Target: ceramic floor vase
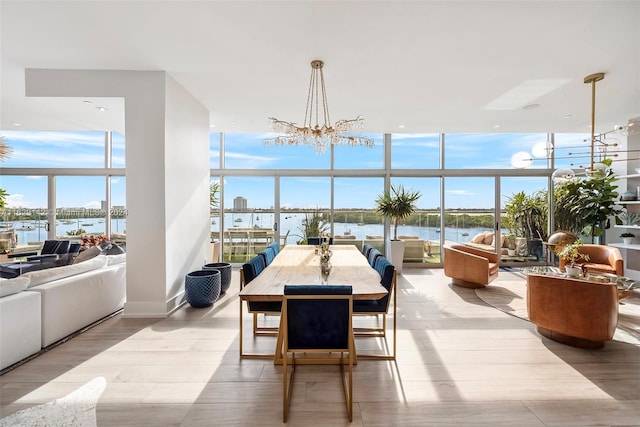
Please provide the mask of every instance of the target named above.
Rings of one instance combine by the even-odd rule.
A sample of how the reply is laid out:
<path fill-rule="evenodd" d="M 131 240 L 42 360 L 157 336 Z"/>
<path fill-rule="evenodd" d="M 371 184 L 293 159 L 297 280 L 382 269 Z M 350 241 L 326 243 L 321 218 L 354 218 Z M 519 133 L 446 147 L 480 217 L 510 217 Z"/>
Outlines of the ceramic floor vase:
<path fill-rule="evenodd" d="M 220 295 L 221 287 L 221 275 L 219 270 L 199 270 L 188 273 L 185 278 L 185 300 L 193 307 L 198 308 L 209 307 L 213 305 Z"/>
<path fill-rule="evenodd" d="M 231 284 L 232 272 L 232 266 L 230 263 L 220 262 L 218 263 L 210 263 L 206 264 L 201 268 L 204 270 L 212 269 L 220 271 L 221 276 L 221 294 L 225 294 L 229 288 Z"/>

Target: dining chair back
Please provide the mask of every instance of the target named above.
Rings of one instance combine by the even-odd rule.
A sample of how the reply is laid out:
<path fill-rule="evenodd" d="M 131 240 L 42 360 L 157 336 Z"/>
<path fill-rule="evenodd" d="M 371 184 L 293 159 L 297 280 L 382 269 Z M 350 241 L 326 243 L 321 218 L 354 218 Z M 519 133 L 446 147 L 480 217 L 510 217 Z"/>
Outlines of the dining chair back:
<path fill-rule="evenodd" d="M 279 254 L 280 250 L 280 244 L 277 242 L 272 242 L 268 247 L 272 248 L 276 256 Z"/>
<path fill-rule="evenodd" d="M 375 266 L 376 259 L 383 256 L 381 252 L 377 249 L 376 248 L 372 248 L 369 252 L 368 259 L 369 265 L 374 268 Z"/>
<path fill-rule="evenodd" d="M 276 254 L 273 248 L 274 247 L 269 246 L 259 253 L 264 258 L 265 264 L 265 266 L 268 266 L 275 258 Z"/>
<path fill-rule="evenodd" d="M 289 406 L 293 387 L 296 362 L 296 355 L 319 353 L 340 353 L 339 362 L 349 421 L 352 421 L 354 343 L 352 323 L 352 287 L 347 285 L 285 285 L 281 326 L 283 337 L 283 422 L 287 421 Z M 291 366 L 291 375 L 288 374 L 289 362 Z M 345 377 L 345 364 L 349 368 Z"/>
<path fill-rule="evenodd" d="M 261 255 L 257 255 L 246 262 L 242 266 L 241 270 L 241 274 L 240 289 L 243 289 L 245 285 L 249 283 L 263 271 L 266 267 L 265 258 Z"/>
<path fill-rule="evenodd" d="M 320 237 L 308 237 L 307 240 L 307 244 L 310 245 L 317 246 L 323 243 L 324 238 Z M 333 243 L 333 237 L 329 237 L 327 244 L 328 242 L 331 246 Z"/>
<path fill-rule="evenodd" d="M 373 246 L 368 243 L 364 243 L 363 245 L 362 252 L 364 256 L 368 259 L 369 254 L 370 252 L 373 248 Z"/>

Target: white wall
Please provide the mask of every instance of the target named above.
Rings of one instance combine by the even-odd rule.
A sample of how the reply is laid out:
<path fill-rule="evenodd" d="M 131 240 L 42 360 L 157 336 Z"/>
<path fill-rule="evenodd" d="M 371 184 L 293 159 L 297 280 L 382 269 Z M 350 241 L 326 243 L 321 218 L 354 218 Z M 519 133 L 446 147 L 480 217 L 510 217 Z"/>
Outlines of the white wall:
<path fill-rule="evenodd" d="M 127 216 L 127 300 L 124 313 L 125 317 L 165 317 L 181 300 L 185 272 L 199 268 L 208 255 L 209 235 L 208 183 L 209 179 L 208 110 L 164 72 L 59 70 L 29 69 L 25 71 L 27 96 L 72 97 L 123 97 L 125 101 Z"/>

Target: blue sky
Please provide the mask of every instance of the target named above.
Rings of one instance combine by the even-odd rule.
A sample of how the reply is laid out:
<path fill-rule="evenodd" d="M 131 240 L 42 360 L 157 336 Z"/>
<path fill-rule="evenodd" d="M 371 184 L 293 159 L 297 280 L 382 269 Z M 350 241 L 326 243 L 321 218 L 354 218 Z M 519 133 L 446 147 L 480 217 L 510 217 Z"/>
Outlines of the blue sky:
<path fill-rule="evenodd" d="M 2 167 L 22 167 L 29 168 L 104 167 L 104 132 L 51 132 L 1 131 L 13 151 L 12 156 L 2 163 Z M 451 134 L 447 135 L 446 154 L 447 169 L 513 169 L 511 158 L 519 152 L 524 157 L 535 158 L 529 168 L 544 168 L 546 162 L 530 154 L 536 144 L 545 146 L 546 134 Z M 226 168 L 271 169 L 329 169 L 329 153 L 317 155 L 313 148 L 305 146 L 265 146 L 264 140 L 273 135 L 239 133 L 225 135 Z M 399 169 L 437 169 L 439 165 L 439 151 L 438 134 L 393 134 L 392 139 L 392 167 Z M 329 178 L 281 177 L 281 205 L 291 207 L 329 207 Z M 494 183 L 492 178 L 447 178 L 445 198 L 447 208 L 477 207 L 482 208 L 493 208 Z M 101 177 L 57 177 L 57 206 L 99 208 L 105 193 L 105 180 Z M 47 181 L 45 176 L 24 177 L 0 176 L 0 186 L 9 192 L 7 207 L 46 207 Z M 248 199 L 248 206 L 252 208 L 269 208 L 273 206 L 274 178 L 248 177 L 226 179 L 225 205 L 232 206 L 233 197 L 241 196 Z M 336 178 L 335 206 L 370 208 L 382 187 L 382 178 Z M 382 135 L 368 135 L 376 141 L 375 148 L 341 146 L 336 148 L 335 169 L 380 169 L 383 164 Z M 430 209 L 440 206 L 440 184 L 437 178 L 394 178 L 392 182 L 422 191 L 419 207 Z M 502 181 L 503 198 L 521 190 L 530 193 L 547 185 L 544 178 L 507 178 Z M 125 167 L 124 136 L 113 134 L 113 167 Z M 112 182 L 113 205 L 125 205 L 125 177 L 113 177 Z M 587 135 L 556 135 L 556 145 L 580 145 Z M 215 132 L 210 139 L 212 169 L 217 167 L 219 160 L 217 154 L 219 135 Z M 570 160 L 556 161 L 557 166 L 568 165 Z"/>

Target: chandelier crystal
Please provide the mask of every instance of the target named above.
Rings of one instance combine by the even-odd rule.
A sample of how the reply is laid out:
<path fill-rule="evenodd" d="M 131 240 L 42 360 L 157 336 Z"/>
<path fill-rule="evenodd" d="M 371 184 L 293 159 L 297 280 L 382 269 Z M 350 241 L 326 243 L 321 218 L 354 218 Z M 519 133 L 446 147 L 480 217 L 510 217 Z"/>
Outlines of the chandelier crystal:
<path fill-rule="evenodd" d="M 302 126 L 298 126 L 295 122 L 289 122 L 270 117 L 269 120 L 271 128 L 276 132 L 282 134 L 264 141 L 266 145 L 307 145 L 315 148 L 318 155 L 322 154 L 330 145 L 349 145 L 353 146 L 362 145 L 372 148 L 375 144 L 371 138 L 349 134 L 353 132 L 364 128 L 364 118 L 360 116 L 350 120 L 340 120 L 332 124 L 330 120 L 323 71 L 324 62 L 320 60 L 315 60 L 310 63 L 312 68 L 307 99 L 304 122 Z M 319 122 L 321 113 L 323 122 Z"/>

